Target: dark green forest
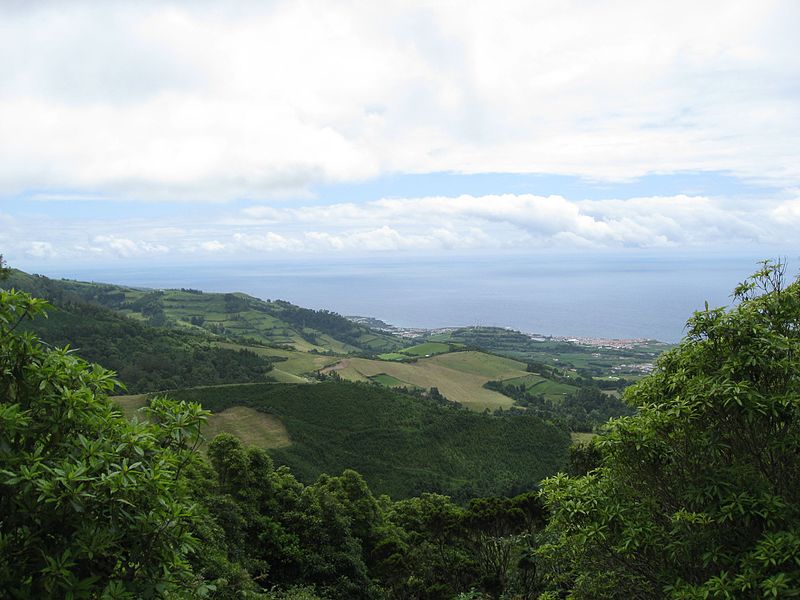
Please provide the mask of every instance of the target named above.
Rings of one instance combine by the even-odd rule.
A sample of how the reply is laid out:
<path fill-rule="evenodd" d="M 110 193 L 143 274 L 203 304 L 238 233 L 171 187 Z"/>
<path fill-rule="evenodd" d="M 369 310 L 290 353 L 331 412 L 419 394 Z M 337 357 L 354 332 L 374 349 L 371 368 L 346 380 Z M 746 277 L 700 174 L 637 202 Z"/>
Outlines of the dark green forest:
<path fill-rule="evenodd" d="M 198 452 L 206 405 L 236 401 L 234 397 L 151 397 L 142 419 L 125 420 L 108 396 L 116 387 L 115 374 L 64 350 L 44 344 L 20 324 L 43 317 L 47 304 L 25 293 L 0 289 L 0 598 L 92 598 L 438 599 L 795 598 L 800 584 L 800 283 L 787 283 L 782 263 L 764 262 L 760 271 L 736 289 L 734 308 L 706 308 L 690 317 L 686 339 L 659 359 L 656 371 L 625 391 L 625 400 L 637 412 L 611 421 L 591 446 L 573 449 L 569 468 L 518 494 L 457 499 L 428 491 L 405 499 L 375 492 L 356 469 L 314 477 L 318 456 L 297 457 L 300 478 L 265 452 L 224 434 L 212 440 L 205 455 Z M 337 391 L 317 406 L 290 386 L 272 398 L 264 385 L 241 388 L 241 398 L 282 416 L 295 436 L 318 427 L 347 423 Z M 410 422 L 462 411 L 432 403 L 429 414 L 402 395 L 387 397 Z M 484 423 L 504 423 L 492 415 L 473 415 L 481 433 Z M 348 446 L 348 429 L 342 426 L 341 448 L 358 452 L 355 440 Z M 349 397 L 371 386 L 349 386 Z M 499 467 L 488 457 L 486 470 Z"/>
<path fill-rule="evenodd" d="M 632 414 L 634 410 L 619 399 L 604 392 L 590 382 L 583 385 L 574 392 L 566 395 L 561 401 L 555 402 L 546 398 L 543 394 L 532 393 L 522 384 L 516 385 L 499 381 L 488 381 L 484 387 L 497 391 L 513 399 L 516 406 L 525 408 L 525 414 L 534 415 L 548 422 L 556 424 L 569 431 L 584 432 L 593 432 L 602 426 L 610 419 Z"/>
<path fill-rule="evenodd" d="M 267 380 L 272 364 L 266 359 L 246 350 L 235 351 L 216 347 L 212 340 L 200 333 L 151 326 L 120 316 L 105 308 L 79 301 L 66 304 L 48 311 L 48 318 L 24 323 L 19 326 L 24 330 L 29 330 L 53 346 L 62 347 L 68 345 L 85 359 L 102 364 L 115 371 L 129 393 L 149 392 L 198 385 L 213 385 Z"/>
<path fill-rule="evenodd" d="M 427 398 L 410 396 L 377 385 L 340 382 L 324 382 L 315 385 L 299 384 L 253 384 L 174 391 L 168 395 L 178 400 L 198 402 L 206 409 L 218 412 L 233 406 L 247 406 L 278 416 L 285 425 L 293 442 L 289 447 L 269 450 L 277 464 L 287 464 L 298 479 L 310 483 L 323 473 L 338 473 L 345 469 L 355 469 L 368 481 L 374 492 L 398 498 L 416 495 L 424 491 L 442 493 L 463 501 L 476 496 L 490 494 L 514 494 L 535 488 L 541 479 L 566 466 L 569 434 L 531 415 L 494 415 L 472 412 L 452 403 L 439 404 Z"/>

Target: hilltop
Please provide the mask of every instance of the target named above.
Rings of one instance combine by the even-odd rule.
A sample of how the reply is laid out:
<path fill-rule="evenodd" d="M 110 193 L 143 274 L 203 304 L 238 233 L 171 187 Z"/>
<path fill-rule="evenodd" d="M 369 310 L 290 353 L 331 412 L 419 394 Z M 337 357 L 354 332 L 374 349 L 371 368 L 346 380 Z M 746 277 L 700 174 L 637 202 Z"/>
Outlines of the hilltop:
<path fill-rule="evenodd" d="M 215 293 L 192 289 L 157 289 L 137 288 L 105 283 L 84 282 L 64 279 L 58 280 L 38 275 L 31 275 L 13 269 L 6 285 L 26 291 L 60 306 L 78 302 L 100 306 L 152 326 L 171 326 L 221 339 L 247 340 L 254 343 L 288 348 L 308 352 L 360 353 L 389 352 L 401 348 L 405 343 L 394 335 L 357 324 L 331 311 L 302 308 L 282 300 L 262 300 L 239 292 Z"/>

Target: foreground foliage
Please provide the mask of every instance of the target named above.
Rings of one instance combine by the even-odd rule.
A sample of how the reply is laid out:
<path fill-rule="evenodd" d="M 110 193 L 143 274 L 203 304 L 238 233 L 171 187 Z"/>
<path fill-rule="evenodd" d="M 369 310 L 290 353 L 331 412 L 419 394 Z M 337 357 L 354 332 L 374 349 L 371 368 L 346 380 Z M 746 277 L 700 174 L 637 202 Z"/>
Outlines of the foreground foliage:
<path fill-rule="evenodd" d="M 0 290 L 0 596 L 18 598 L 148 598 L 179 590 L 199 592 L 202 583 L 194 581 L 186 557 L 196 543 L 192 531 L 194 510 L 178 481 L 182 467 L 191 457 L 191 444 L 197 440 L 204 413 L 197 404 L 176 404 L 159 399 L 151 401 L 149 423 L 128 423 L 105 397 L 117 385 L 111 372 L 77 358 L 67 350 L 45 349 L 31 334 L 15 331 L 22 321 L 43 313 L 46 303 L 21 292 Z"/>
<path fill-rule="evenodd" d="M 734 292 L 739 305 L 729 311 L 705 308 L 689 321 L 689 334 L 680 346 L 660 358 L 658 371 L 628 391 L 627 400 L 639 407 L 639 415 L 618 419 L 599 445 L 601 465 L 583 477 L 557 476 L 544 483 L 544 497 L 553 514 L 539 555 L 548 561 L 553 597 L 586 598 L 788 598 L 800 596 L 800 283 L 784 287 L 782 264 L 764 263 L 763 269 Z"/>

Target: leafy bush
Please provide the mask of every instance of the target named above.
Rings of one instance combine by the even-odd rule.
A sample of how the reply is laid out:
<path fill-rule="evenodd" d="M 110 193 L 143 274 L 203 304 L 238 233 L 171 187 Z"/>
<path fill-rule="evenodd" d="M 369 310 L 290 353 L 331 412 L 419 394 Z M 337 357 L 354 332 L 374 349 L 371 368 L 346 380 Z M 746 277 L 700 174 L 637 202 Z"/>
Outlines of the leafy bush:
<path fill-rule="evenodd" d="M 543 483 L 544 496 L 552 514 L 545 544 L 538 553 L 548 564 L 552 590 L 569 591 L 569 598 L 788 598 L 800 595 L 800 377 L 800 282 L 784 287 L 783 264 L 766 262 L 761 270 L 734 291 L 738 305 L 731 310 L 707 308 L 689 320 L 689 332 L 682 344 L 659 359 L 657 371 L 627 391 L 627 401 L 640 407 L 638 415 L 619 419 L 598 446 L 602 454 L 600 467 L 581 477 L 558 476 Z"/>
<path fill-rule="evenodd" d="M 178 482 L 206 413 L 196 404 L 177 404 L 158 398 L 151 402 L 148 423 L 129 423 L 115 409 L 106 396 L 116 385 L 113 373 L 76 357 L 65 349 L 47 349 L 30 333 L 16 331 L 20 322 L 43 313 L 47 304 L 22 292 L 0 290 L 0 589 L 7 598 L 145 598 L 160 597 L 173 590 L 201 594 L 210 590 L 194 578 L 186 558 L 196 543 L 191 532 L 194 510 Z"/>

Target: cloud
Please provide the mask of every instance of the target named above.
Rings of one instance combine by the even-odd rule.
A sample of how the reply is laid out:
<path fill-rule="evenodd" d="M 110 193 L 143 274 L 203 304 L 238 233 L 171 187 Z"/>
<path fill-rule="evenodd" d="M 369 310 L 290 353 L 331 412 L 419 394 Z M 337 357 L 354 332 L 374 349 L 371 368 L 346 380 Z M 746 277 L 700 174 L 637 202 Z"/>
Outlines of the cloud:
<path fill-rule="evenodd" d="M 51 243 L 42 241 L 33 241 L 29 243 L 25 249 L 25 253 L 29 256 L 36 259 L 49 258 L 56 256 L 55 249 Z"/>
<path fill-rule="evenodd" d="M 249 234 L 236 232 L 232 235 L 232 239 L 236 247 L 240 249 L 271 252 L 276 251 L 294 251 L 303 250 L 302 243 L 298 241 L 270 231 L 268 231 L 263 234 Z"/>
<path fill-rule="evenodd" d="M 118 259 L 168 258 L 178 260 L 218 257 L 233 259 L 252 259 L 300 254 L 315 255 L 335 253 L 358 256 L 380 253 L 435 254 L 447 251 L 477 251 L 488 254 L 500 251 L 536 251 L 542 249 L 678 249 L 687 251 L 779 247 L 786 253 L 798 248 L 797 231 L 800 226 L 800 200 L 792 198 L 727 202 L 723 199 L 685 195 L 596 200 L 571 200 L 562 196 L 498 195 L 385 199 L 360 204 L 310 205 L 297 207 L 247 206 L 232 214 L 228 207 L 219 207 L 219 213 L 201 217 L 181 216 L 163 218 L 157 228 L 148 220 L 80 219 L 53 219 L 40 214 L 28 219 L 4 218 L 0 238 L 2 252 L 9 261 L 28 258 L 106 262 Z M 43 242 L 29 242 L 29 232 L 35 229 Z"/>
<path fill-rule="evenodd" d="M 112 235 L 96 235 L 92 240 L 92 244 L 89 250 L 97 254 L 104 255 L 114 255 L 121 258 L 126 258 L 165 254 L 169 252 L 169 247 L 163 244 L 137 240 L 137 241 Z"/>
<path fill-rule="evenodd" d="M 203 250 L 211 252 L 215 252 L 223 250 L 226 248 L 226 245 L 216 240 L 212 240 L 203 242 L 199 245 Z"/>
<path fill-rule="evenodd" d="M 265 199 L 288 195 L 303 197 L 318 183 L 362 181 L 383 174 L 449 171 L 570 174 L 598 180 L 626 180 L 646 174 L 680 171 L 721 171 L 782 186 L 796 185 L 800 175 L 800 104 L 794 83 L 800 64 L 795 31 L 800 5 L 789 0 L 757 3 L 743 0 L 679 1 L 659 5 L 629 1 L 602 3 L 461 2 L 420 5 L 397 1 L 377 4 L 273 1 L 225 4 L 136 2 L 14 3 L 0 8 L 0 182 L 0 197 L 55 189 L 80 197 L 195 200 Z M 618 234 L 587 220 L 592 237 Z"/>

